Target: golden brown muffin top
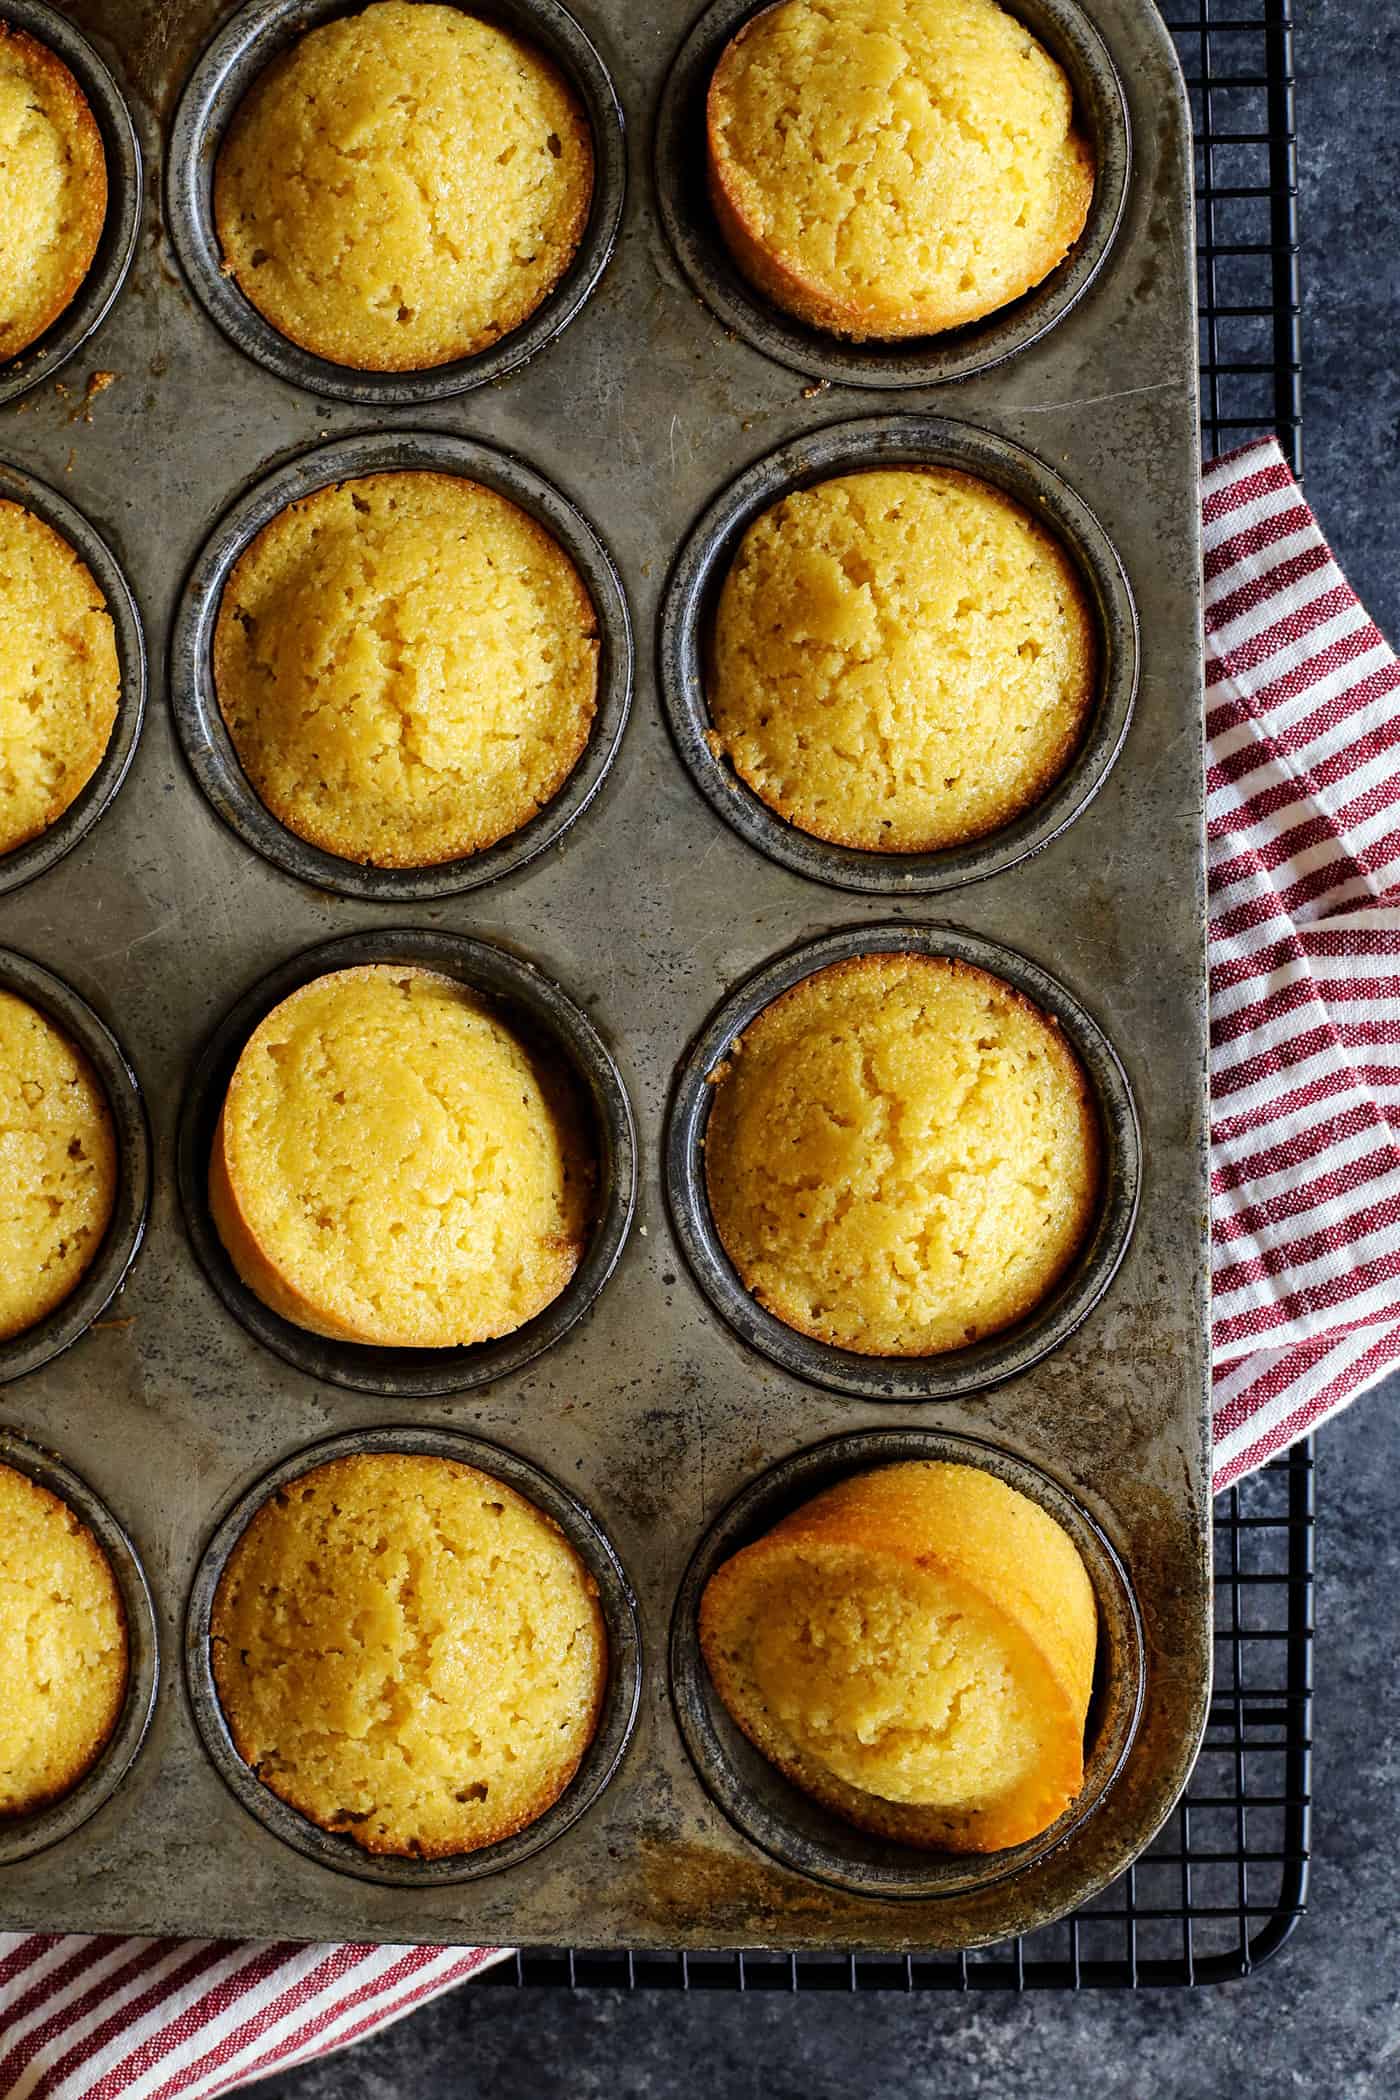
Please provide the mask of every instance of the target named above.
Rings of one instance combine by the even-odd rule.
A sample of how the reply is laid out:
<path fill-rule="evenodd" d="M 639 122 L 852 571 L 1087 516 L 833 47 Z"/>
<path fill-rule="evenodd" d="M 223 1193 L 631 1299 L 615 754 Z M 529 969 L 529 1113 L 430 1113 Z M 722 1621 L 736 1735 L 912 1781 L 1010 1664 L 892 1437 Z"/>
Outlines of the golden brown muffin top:
<path fill-rule="evenodd" d="M 379 1454 L 331 1460 L 277 1491 L 254 1517 L 231 1554 L 214 1599 L 211 1652 L 217 1691 L 239 1753 L 272 1791 L 325 1829 L 343 1831 L 369 1852 L 435 1857 L 489 1845 L 536 1820 L 569 1783 L 595 1731 L 607 1672 L 607 1638 L 593 1580 L 554 1522 L 506 1484 L 467 1465 L 437 1457 Z"/>
<path fill-rule="evenodd" d="M 0 1465 L 0 1738 L 0 1818 L 33 1812 L 70 1792 L 97 1759 L 115 1727 L 125 1694 L 128 1672 L 126 1619 L 112 1567 L 89 1529 L 62 1500 L 11 1467 Z"/>
<path fill-rule="evenodd" d="M 708 688 L 714 747 L 777 813 L 811 835 L 868 850 L 923 852 L 969 842 L 999 828 L 1044 794 L 1072 757 L 1097 688 L 1095 632 L 1077 572 L 1065 550 L 1013 499 L 990 484 L 946 468 L 901 467 L 842 475 L 787 495 L 749 526 L 722 588 Z"/>
<path fill-rule="evenodd" d="M 1086 1238 L 1099 1198 L 1099 1133 L 1085 1074 L 1055 1023 L 1002 980 L 951 958 L 895 953 L 866 955 L 820 969 L 769 1005 L 744 1031 L 713 1076 L 715 1092 L 704 1141 L 708 1195 L 719 1238 L 748 1289 L 785 1324 L 825 1342 L 873 1356 L 923 1357 L 954 1349 L 1003 1329 L 1032 1310 L 1067 1270 Z"/>
<path fill-rule="evenodd" d="M 594 183 L 591 135 L 574 92 L 545 54 L 495 25 L 432 0 L 382 0 L 308 31 L 257 79 L 235 116 L 215 169 L 214 209 L 227 268 L 254 306 L 283 334 L 314 354 L 353 368 L 389 371 L 427 369 L 486 348 L 526 320 L 565 273 L 586 223 Z"/>
<path fill-rule="evenodd" d="M 812 324 L 859 337 L 903 337 L 954 328 L 1002 307 L 1036 284 L 1061 260 L 1085 223 L 1093 184 L 1092 157 L 1076 127 L 1070 87 L 1061 68 L 1017 19 L 990 0 L 781 0 L 747 22 L 725 50 L 712 81 L 708 106 L 711 181 L 723 227 L 740 262 L 765 292 Z"/>
<path fill-rule="evenodd" d="M 87 1058 L 49 1017 L 14 995 L 0 990 L 0 1340 L 18 1334 L 41 1320 L 73 1291 L 99 1249 L 114 1207 L 118 1167 L 117 1147 L 106 1096 Z"/>
<path fill-rule="evenodd" d="M 591 1221 L 593 1173 L 579 1105 L 567 1074 L 526 1041 L 500 1009 L 447 975 L 387 963 L 328 973 L 288 996 L 255 1029 L 239 1059 L 226 1096 L 219 1141 L 243 1233 L 262 1263 L 318 1330 L 388 1346 L 459 1346 L 512 1332 L 559 1295 L 578 1265 Z"/>
<path fill-rule="evenodd" d="M 89 105 L 71 71 L 53 51 L 23 31 L 0 21 L 0 359 L 12 358 L 36 340 L 69 305 L 90 268 L 103 227 L 107 201 L 107 171 L 101 136 Z"/>
<path fill-rule="evenodd" d="M 110 741 L 120 698 L 120 671 L 112 619 L 94 578 L 68 542 L 33 513 L 0 498 L 0 853 L 9 852 L 42 833 L 72 804 L 97 769 Z"/>
<path fill-rule="evenodd" d="M 554 798 L 583 754 L 595 711 L 599 645 L 596 613 L 576 567 L 552 536 L 514 503 L 483 485 L 444 472 L 406 471 L 363 476 L 323 488 L 289 506 L 264 527 L 239 559 L 223 593 L 214 640 L 215 692 L 241 764 L 260 799 L 295 834 L 343 859 L 394 868 L 433 865 L 477 852 L 518 829 Z"/>
<path fill-rule="evenodd" d="M 1039 1505 L 981 1468 L 915 1460 L 851 1476 L 816 1496 L 717 1569 L 701 1600 L 701 1642 L 717 1688 L 741 1727 L 797 1783 L 861 1826 L 920 1845 L 986 1850 L 1020 1841 L 1054 1821 L 1082 1783 L 1083 1736 L 1096 1648 L 1096 1607 L 1091 1583 L 1073 1540 Z"/>

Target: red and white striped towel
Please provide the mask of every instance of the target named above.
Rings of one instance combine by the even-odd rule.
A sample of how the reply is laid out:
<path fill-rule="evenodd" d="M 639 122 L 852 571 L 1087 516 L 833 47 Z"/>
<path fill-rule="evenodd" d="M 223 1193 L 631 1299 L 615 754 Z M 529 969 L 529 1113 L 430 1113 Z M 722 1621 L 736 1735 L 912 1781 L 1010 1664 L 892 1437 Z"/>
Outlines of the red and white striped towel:
<path fill-rule="evenodd" d="M 1400 668 L 1338 571 L 1275 443 L 1252 445 L 1209 468 L 1204 480 L 1211 925 L 1216 1486 L 1232 1483 L 1336 1411 L 1400 1359 L 1400 901 L 1386 898 L 1400 873 Z M 200 2100 L 335 2049 L 388 2024 L 498 1957 L 475 1949 L 269 1946 L 48 1935 L 0 1936 L 0 2100 Z"/>
<path fill-rule="evenodd" d="M 491 1950 L 399 1946 L 259 1944 L 52 1934 L 0 1935 L 0 2100 L 203 2100 L 323 2055 L 380 2030 L 500 1957 Z"/>
<path fill-rule="evenodd" d="M 1203 483 L 1210 914 L 1215 1482 L 1221 1488 L 1258 1466 L 1337 1411 L 1400 1359 L 1400 896 L 1400 666 L 1337 567 L 1273 440 L 1248 446 L 1207 470 Z"/>

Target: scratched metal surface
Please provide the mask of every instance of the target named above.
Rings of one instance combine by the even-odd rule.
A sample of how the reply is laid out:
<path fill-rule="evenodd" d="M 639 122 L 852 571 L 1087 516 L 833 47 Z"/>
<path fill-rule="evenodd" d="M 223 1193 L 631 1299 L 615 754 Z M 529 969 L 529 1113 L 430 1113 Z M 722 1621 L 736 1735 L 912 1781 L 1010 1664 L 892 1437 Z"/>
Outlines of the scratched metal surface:
<path fill-rule="evenodd" d="M 476 394 L 377 421 L 465 433 L 518 450 L 591 516 L 622 570 L 637 627 L 639 682 L 631 723 L 603 791 L 556 851 L 512 877 L 459 899 L 399 910 L 315 893 L 262 863 L 215 818 L 181 762 L 166 710 L 163 652 L 179 585 L 216 516 L 274 461 L 377 419 L 294 390 L 248 362 L 216 333 L 179 280 L 160 225 L 160 131 L 191 59 L 223 9 L 161 0 L 78 0 L 71 10 L 112 64 L 135 107 L 151 172 L 137 266 L 112 315 L 63 377 L 0 412 L 0 458 L 51 480 L 107 534 L 136 589 L 152 654 L 152 700 L 132 774 L 113 808 L 63 864 L 0 902 L 0 939 L 67 977 L 115 1027 L 144 1083 L 157 1145 L 157 1184 L 148 1243 L 110 1319 L 47 1367 L 0 1390 L 0 1423 L 56 1449 L 126 1521 L 140 1550 L 159 1613 L 166 1675 L 148 1742 L 126 1782 L 78 1834 L 0 1873 L 0 1922 L 13 1927 L 648 1946 L 905 1947 L 980 1943 L 1029 1927 L 1087 1897 L 1147 1841 L 1185 1780 L 1208 1694 L 1203 944 L 1197 444 L 1187 116 L 1166 34 L 1149 0 L 1094 0 L 1130 98 L 1136 163 L 1123 231 L 1094 290 L 1044 342 L 981 378 L 892 398 L 852 389 L 808 397 L 802 380 L 727 335 L 683 286 L 650 196 L 649 117 L 691 0 L 580 0 L 576 11 L 611 65 L 630 119 L 630 191 L 620 247 L 598 290 L 568 332 L 525 370 Z M 786 438 L 831 420 L 905 406 L 968 418 L 1033 448 L 1097 511 L 1126 565 L 1142 620 L 1142 689 L 1123 758 L 1093 805 L 1037 859 L 941 900 L 900 905 L 826 890 L 768 864 L 718 821 L 685 777 L 662 728 L 650 661 L 656 604 L 669 561 L 696 515 L 730 476 Z M 1146 1187 L 1136 1237 L 1106 1300 L 1059 1351 L 999 1391 L 933 1407 L 883 1407 L 802 1387 L 743 1348 L 702 1302 L 672 1243 L 659 1176 L 664 1100 L 684 1045 L 738 978 L 798 938 L 900 912 L 1010 942 L 1056 973 L 1106 1029 L 1127 1067 L 1143 1124 Z M 722 1505 L 764 1465 L 839 1431 L 917 1423 L 990 1438 L 1043 1466 L 1081 1499 L 1132 1571 L 1147 1638 L 1147 1708 L 1127 1768 L 1096 1814 L 1048 1860 L 1000 1885 L 940 1900 L 868 1901 L 782 1870 L 739 1836 L 702 1792 L 676 1732 L 665 1679 L 668 1615 L 686 1561 Z M 184 1078 L 204 1037 L 237 993 L 290 953 L 340 932 L 398 922 L 468 931 L 513 946 L 559 980 L 593 1017 L 616 1055 L 637 1113 L 644 1165 L 637 1222 L 619 1269 L 586 1322 L 519 1375 L 456 1399 L 391 1404 L 315 1382 L 261 1349 L 225 1311 L 194 1264 L 176 1203 L 172 1145 Z M 179 1668 L 180 1623 L 196 1559 L 221 1510 L 271 1464 L 318 1436 L 397 1420 L 455 1424 L 500 1441 L 550 1470 L 594 1509 L 621 1555 L 639 1596 L 646 1666 L 640 1720 L 622 1769 L 600 1801 L 557 1843 L 516 1869 L 468 1884 L 410 1891 L 367 1885 L 309 1862 L 265 1833 L 222 1787 L 198 1745 Z M 88 373 L 120 375 L 82 411 Z"/>

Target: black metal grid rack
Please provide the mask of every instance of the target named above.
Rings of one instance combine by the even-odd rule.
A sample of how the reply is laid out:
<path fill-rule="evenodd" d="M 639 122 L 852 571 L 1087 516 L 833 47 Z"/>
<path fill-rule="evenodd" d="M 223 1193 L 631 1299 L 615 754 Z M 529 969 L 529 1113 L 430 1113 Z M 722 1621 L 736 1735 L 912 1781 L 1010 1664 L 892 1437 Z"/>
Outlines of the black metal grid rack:
<path fill-rule="evenodd" d="M 1313 1455 L 1308 1443 L 1216 1499 L 1216 1680 L 1204 1748 L 1187 1794 L 1145 1856 L 1101 1897 L 1058 1925 L 971 1955 L 886 1956 L 637 1954 L 534 1950 L 485 1972 L 480 1987 L 545 1985 L 745 1990 L 1014 1989 L 1198 1985 L 1245 1977 L 1279 1948 L 1303 1912 L 1307 1884 L 1312 1671 Z M 1297 472 L 1300 466 L 1300 389 L 1292 0 L 1167 0 L 1164 8 L 1187 78 L 1196 130 L 1203 451 L 1210 458 L 1272 429 Z"/>

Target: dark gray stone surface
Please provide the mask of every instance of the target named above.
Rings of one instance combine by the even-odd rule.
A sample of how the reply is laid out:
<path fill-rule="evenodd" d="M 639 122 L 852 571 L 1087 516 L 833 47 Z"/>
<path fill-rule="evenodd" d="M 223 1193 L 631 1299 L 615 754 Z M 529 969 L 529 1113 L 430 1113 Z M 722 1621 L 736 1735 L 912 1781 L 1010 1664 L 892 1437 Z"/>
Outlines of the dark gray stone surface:
<path fill-rule="evenodd" d="M 1396 1969 L 1396 1846 L 1400 1836 L 1400 1694 L 1394 1657 L 1394 1605 L 1400 1574 L 1392 1483 L 1400 1458 L 1399 1379 L 1326 1429 L 1320 1441 L 1319 1619 L 1315 1855 L 1311 1913 L 1276 1960 L 1248 1982 L 1197 1994 L 945 1998 L 785 1999 L 477 1990 L 459 1992 L 355 2051 L 262 2087 L 273 2100 L 432 2100 L 490 2094 L 522 2100 L 649 2100 L 703 2089 L 716 2100 L 879 2094 L 1048 2100 L 1056 2095 L 1213 2100 L 1230 2093 L 1378 2100 L 1400 2093 L 1400 2005 Z M 1400 274 L 1395 261 L 1400 152 L 1387 54 L 1390 0 L 1307 0 L 1298 36 L 1304 261 L 1307 490 L 1345 568 L 1383 628 L 1400 633 Z"/>

